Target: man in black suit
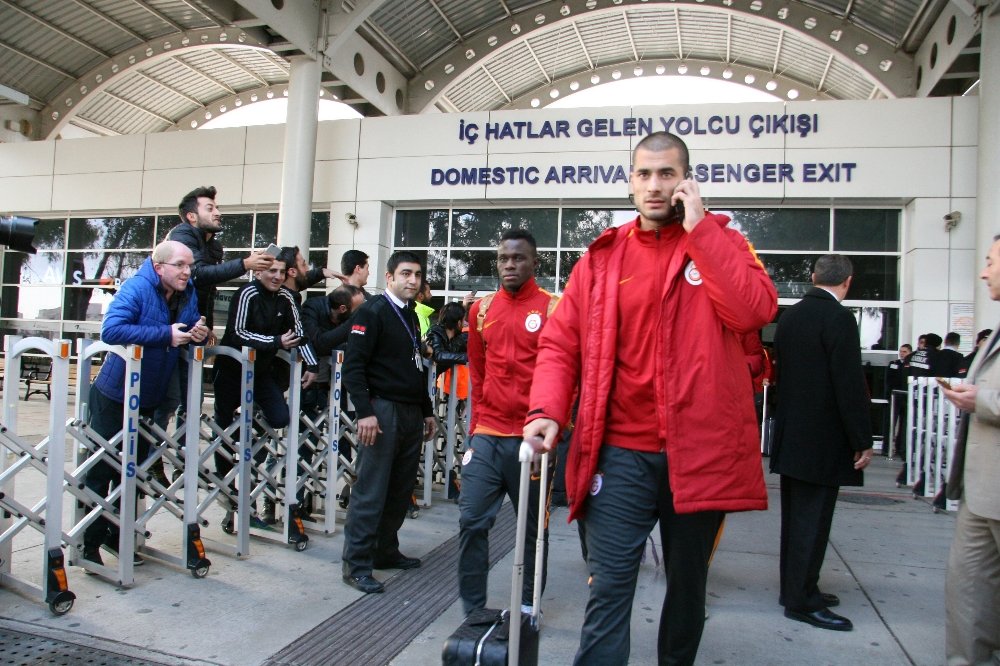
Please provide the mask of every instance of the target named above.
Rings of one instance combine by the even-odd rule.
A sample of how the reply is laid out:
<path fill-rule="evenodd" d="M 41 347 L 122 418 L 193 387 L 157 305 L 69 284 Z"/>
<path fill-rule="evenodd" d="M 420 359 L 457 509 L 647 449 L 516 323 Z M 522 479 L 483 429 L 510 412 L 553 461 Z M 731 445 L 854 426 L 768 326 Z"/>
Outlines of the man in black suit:
<path fill-rule="evenodd" d="M 775 441 L 770 470 L 781 475 L 781 498 L 780 603 L 785 606 L 785 617 L 826 629 L 848 631 L 854 628 L 850 620 L 828 610 L 840 600 L 819 590 L 818 583 L 840 485 L 863 486 L 863 470 L 872 458 L 872 436 L 870 422 L 870 400 L 862 369 L 858 325 L 853 315 L 840 304 L 850 288 L 853 267 L 847 257 L 827 254 L 817 260 L 812 277 L 814 288 L 780 317 L 774 338 L 779 386 Z"/>

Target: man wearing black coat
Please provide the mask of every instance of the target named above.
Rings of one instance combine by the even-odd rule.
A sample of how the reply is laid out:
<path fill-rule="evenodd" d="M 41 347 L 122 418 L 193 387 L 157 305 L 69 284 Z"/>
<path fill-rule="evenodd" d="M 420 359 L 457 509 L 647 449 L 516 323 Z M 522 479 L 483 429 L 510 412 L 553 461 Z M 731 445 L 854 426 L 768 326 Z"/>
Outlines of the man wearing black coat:
<path fill-rule="evenodd" d="M 779 320 L 774 339 L 779 385 L 775 440 L 770 470 L 781 475 L 780 603 L 785 606 L 785 617 L 826 629 L 848 631 L 854 628 L 850 620 L 828 610 L 840 602 L 836 595 L 821 593 L 818 584 L 840 485 L 863 486 L 863 470 L 872 458 L 872 437 L 870 421 L 870 400 L 862 369 L 858 325 L 853 315 L 840 304 L 851 286 L 852 266 L 847 257 L 827 254 L 817 260 L 812 277 L 815 286 L 795 305 L 786 310 Z"/>

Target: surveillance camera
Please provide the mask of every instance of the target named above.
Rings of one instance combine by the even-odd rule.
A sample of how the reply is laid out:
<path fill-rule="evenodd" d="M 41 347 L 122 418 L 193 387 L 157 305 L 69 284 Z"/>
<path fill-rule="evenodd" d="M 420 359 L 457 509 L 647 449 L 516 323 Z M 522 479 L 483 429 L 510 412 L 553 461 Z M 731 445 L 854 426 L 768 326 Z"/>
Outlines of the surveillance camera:
<path fill-rule="evenodd" d="M 946 232 L 950 231 L 958 225 L 962 217 L 961 212 L 957 211 L 953 211 L 944 215 L 945 228 Z"/>
<path fill-rule="evenodd" d="M 354 226 L 358 226 L 358 222 L 356 214 L 352 213 L 347 213 L 345 217 L 348 224 Z"/>

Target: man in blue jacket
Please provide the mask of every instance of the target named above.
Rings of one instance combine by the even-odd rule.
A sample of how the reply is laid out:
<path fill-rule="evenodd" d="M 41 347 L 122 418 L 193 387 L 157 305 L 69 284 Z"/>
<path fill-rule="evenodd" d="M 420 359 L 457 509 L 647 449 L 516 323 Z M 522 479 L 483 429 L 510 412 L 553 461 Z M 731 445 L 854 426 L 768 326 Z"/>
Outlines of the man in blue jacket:
<path fill-rule="evenodd" d="M 115 345 L 143 345 L 140 384 L 140 414 L 151 419 L 156 407 L 165 399 L 168 382 L 176 367 L 181 346 L 192 342 L 202 344 L 210 332 L 199 312 L 191 274 L 194 258 L 190 249 L 177 241 L 165 241 L 155 247 L 152 256 L 143 263 L 136 275 L 125 281 L 110 306 L 102 324 L 101 341 Z M 124 410 L 125 363 L 118 355 L 109 354 L 90 390 L 89 427 L 108 441 L 122 429 Z M 117 556 L 118 528 L 100 516 L 86 530 L 84 536 L 84 559 L 103 565 L 99 549 L 103 546 Z M 101 461 L 86 474 L 85 486 L 105 497 L 116 484 L 121 471 Z M 147 457 L 150 442 L 140 437 L 136 459 L 142 461 Z M 135 564 L 142 563 L 136 556 Z"/>

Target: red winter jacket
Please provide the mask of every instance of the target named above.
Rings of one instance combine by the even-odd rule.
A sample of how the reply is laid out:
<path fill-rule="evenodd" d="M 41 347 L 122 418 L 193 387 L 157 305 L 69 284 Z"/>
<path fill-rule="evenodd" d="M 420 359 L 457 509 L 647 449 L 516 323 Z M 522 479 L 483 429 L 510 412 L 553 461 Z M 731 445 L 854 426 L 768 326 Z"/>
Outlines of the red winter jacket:
<path fill-rule="evenodd" d="M 472 419 L 470 433 L 482 428 L 490 434 L 520 436 L 527 411 L 529 390 L 541 330 L 548 318 L 551 303 L 555 297 L 543 289 L 531 277 L 514 295 L 503 289 L 474 303 L 469 312 L 469 331 L 467 351 L 472 384 Z M 489 302 L 481 328 L 478 320 L 481 308 L 485 302 Z"/>
<path fill-rule="evenodd" d="M 578 383 L 580 388 L 580 402 L 566 469 L 566 483 L 571 521 L 582 514 L 602 446 L 609 394 L 612 386 L 617 335 L 656 334 L 661 341 L 660 354 L 649 362 L 656 364 L 655 402 L 661 431 L 665 431 L 671 489 L 678 514 L 710 510 L 734 511 L 767 509 L 767 497 L 761 467 L 758 433 L 749 373 L 739 335 L 761 328 L 775 316 L 777 295 L 770 278 L 739 232 L 726 228 L 728 217 L 708 213 L 692 232 L 681 239 L 670 262 L 660 297 L 663 317 L 657 322 L 617 322 L 618 289 L 626 238 L 638 225 L 638 218 L 633 224 L 607 230 L 595 241 L 574 268 L 566 289 L 542 335 L 530 395 L 529 421 L 544 416 L 566 425 Z"/>

